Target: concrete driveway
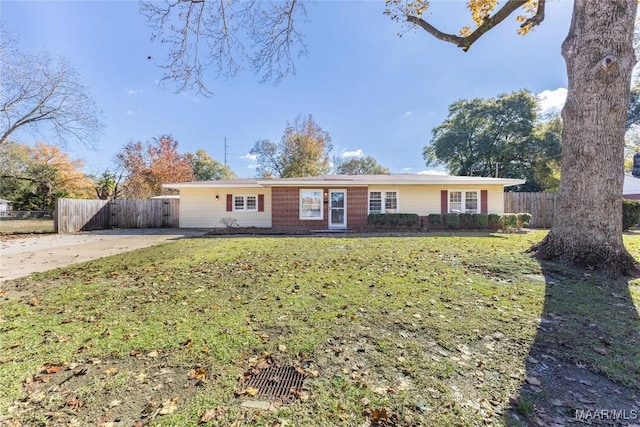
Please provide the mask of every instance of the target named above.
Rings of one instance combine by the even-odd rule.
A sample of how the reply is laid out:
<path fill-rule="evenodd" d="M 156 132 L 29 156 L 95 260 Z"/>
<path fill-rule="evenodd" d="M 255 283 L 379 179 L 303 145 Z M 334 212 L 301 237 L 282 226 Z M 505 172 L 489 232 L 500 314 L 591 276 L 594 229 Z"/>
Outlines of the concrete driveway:
<path fill-rule="evenodd" d="M 207 230 L 163 229 L 118 229 L 66 234 L 55 234 L 0 241 L 0 283 L 5 281 L 27 276 L 32 273 L 45 271 L 112 255 L 127 252 L 173 240 L 201 236 L 207 233 Z"/>

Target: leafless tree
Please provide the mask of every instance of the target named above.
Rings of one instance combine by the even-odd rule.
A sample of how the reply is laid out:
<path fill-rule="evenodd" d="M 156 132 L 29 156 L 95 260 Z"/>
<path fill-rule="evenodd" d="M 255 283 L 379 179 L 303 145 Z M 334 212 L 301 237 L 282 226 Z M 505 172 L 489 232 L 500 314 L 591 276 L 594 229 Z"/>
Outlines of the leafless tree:
<path fill-rule="evenodd" d="M 68 142 L 74 140 L 88 146 L 93 146 L 96 136 L 104 128 L 99 112 L 90 94 L 88 88 L 82 84 L 79 73 L 69 61 L 60 57 L 55 58 L 45 51 L 34 54 L 21 52 L 15 48 L 16 44 L 12 37 L 1 28 L 3 42 L 0 43 L 0 69 L 1 73 L 0 96 L 0 144 L 6 143 L 14 132 L 18 130 L 42 131 L 46 128 L 54 132 L 58 139 L 58 145 L 64 146 Z"/>
<path fill-rule="evenodd" d="M 307 55 L 307 48 L 303 36 L 293 24 L 306 21 L 306 9 L 302 0 L 287 0 L 280 2 L 253 0 L 165 0 L 161 1 L 141 1 L 140 11 L 153 31 L 152 39 L 168 45 L 169 51 L 167 56 L 159 66 L 164 69 L 163 81 L 170 81 L 176 85 L 176 91 L 193 90 L 206 96 L 212 93 L 206 84 L 205 71 L 211 71 L 214 77 L 233 77 L 246 66 L 261 76 L 261 82 L 278 82 L 287 76 L 296 72 L 294 57 Z"/>

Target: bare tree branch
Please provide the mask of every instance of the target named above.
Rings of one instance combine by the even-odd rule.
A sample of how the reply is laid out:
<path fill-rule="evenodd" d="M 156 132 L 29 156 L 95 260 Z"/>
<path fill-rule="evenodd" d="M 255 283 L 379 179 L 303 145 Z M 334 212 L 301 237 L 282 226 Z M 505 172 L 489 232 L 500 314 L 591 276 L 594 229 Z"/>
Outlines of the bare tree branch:
<path fill-rule="evenodd" d="M 546 0 L 538 0 L 538 4 L 536 14 L 530 18 L 525 21 L 521 26 L 522 30 L 529 27 L 533 27 L 541 24 L 545 16 L 545 12 Z"/>
<path fill-rule="evenodd" d="M 26 177 L 11 175 L 0 175 L 0 178 L 5 179 L 11 179 L 22 180 L 32 182 L 40 182 L 41 180 L 36 178 Z"/>
<path fill-rule="evenodd" d="M 255 72 L 261 74 L 261 81 L 278 82 L 288 75 L 295 73 L 294 58 L 296 46 L 298 55 L 305 55 L 307 50 L 303 36 L 293 23 L 307 18 L 303 0 L 286 0 L 282 2 L 268 2 L 257 0 L 168 0 L 162 2 L 146 0 L 141 2 L 140 11 L 146 18 L 148 24 L 152 29 L 152 40 L 158 40 L 169 48 L 166 57 L 158 63 L 164 71 L 162 81 L 174 83 L 177 91 L 193 90 L 206 96 L 212 95 L 207 83 L 208 78 L 233 78 L 247 66 Z"/>
<path fill-rule="evenodd" d="M 422 28 L 437 39 L 447 42 L 452 43 L 461 48 L 466 52 L 480 37 L 500 23 L 515 11 L 520 8 L 528 2 L 528 0 L 508 0 L 496 13 L 488 17 L 472 32 L 466 36 L 460 36 L 453 34 L 442 32 L 427 22 L 419 16 L 408 14 L 406 17 L 407 21 Z M 541 23 L 544 18 L 545 0 L 539 0 L 536 13 L 534 16 L 526 20 L 521 26 L 522 29 L 528 29 Z"/>

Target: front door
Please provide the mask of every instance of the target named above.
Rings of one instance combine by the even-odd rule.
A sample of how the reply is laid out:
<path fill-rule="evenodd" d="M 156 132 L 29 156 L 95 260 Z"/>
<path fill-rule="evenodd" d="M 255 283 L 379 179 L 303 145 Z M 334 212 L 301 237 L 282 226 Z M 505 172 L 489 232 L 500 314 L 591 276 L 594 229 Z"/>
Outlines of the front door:
<path fill-rule="evenodd" d="M 329 220 L 328 225 L 330 229 L 346 229 L 346 190 L 329 190 Z"/>

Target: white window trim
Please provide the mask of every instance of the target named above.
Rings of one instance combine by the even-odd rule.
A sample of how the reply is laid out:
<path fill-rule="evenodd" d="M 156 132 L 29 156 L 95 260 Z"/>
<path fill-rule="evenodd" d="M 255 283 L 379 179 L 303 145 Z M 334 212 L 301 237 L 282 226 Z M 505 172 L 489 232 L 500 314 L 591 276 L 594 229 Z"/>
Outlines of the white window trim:
<path fill-rule="evenodd" d="M 258 210 L 258 195 L 256 194 L 233 194 L 232 197 L 233 205 L 232 203 L 233 211 L 236 212 L 257 212 Z M 250 197 L 254 197 L 256 201 L 254 209 L 248 209 L 247 206 L 247 198 Z M 243 208 L 239 210 L 236 206 L 236 198 L 240 197 L 244 198 L 243 199 Z"/>
<path fill-rule="evenodd" d="M 448 190 L 447 197 L 447 209 L 448 213 L 472 213 L 467 211 L 466 206 L 466 193 L 473 192 L 477 193 L 477 207 L 474 213 L 481 213 L 481 190 L 477 189 L 452 189 Z M 451 208 L 450 195 L 453 192 L 458 192 L 462 193 L 461 198 L 461 212 L 452 212 Z"/>
<path fill-rule="evenodd" d="M 316 221 L 324 219 L 324 189 L 309 188 L 299 189 L 299 220 L 312 220 Z M 302 206 L 302 196 L 303 192 L 316 192 L 320 193 L 320 217 L 303 217 L 302 214 L 303 211 Z"/>
<path fill-rule="evenodd" d="M 393 213 L 400 213 L 400 191 L 396 189 L 368 189 L 368 197 L 367 206 L 368 214 L 371 214 L 370 208 L 371 196 L 371 192 L 377 192 L 381 193 L 381 214 L 385 214 L 388 213 L 386 209 L 386 193 L 391 193 L 396 192 L 396 208 Z"/>

